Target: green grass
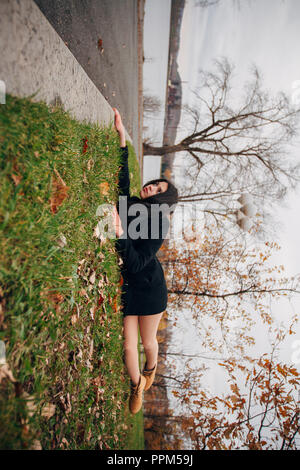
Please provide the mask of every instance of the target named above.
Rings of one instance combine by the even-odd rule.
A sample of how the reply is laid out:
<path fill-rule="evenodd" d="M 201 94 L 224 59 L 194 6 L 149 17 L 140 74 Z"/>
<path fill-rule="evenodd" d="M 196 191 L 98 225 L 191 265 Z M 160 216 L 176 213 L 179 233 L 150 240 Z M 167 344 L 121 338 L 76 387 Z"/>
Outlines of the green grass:
<path fill-rule="evenodd" d="M 0 449 L 30 448 L 38 443 L 45 449 L 143 449 L 143 428 L 142 413 L 132 417 L 128 412 L 129 382 L 123 362 L 122 314 L 120 308 L 120 276 L 117 253 L 112 238 L 102 242 L 93 235 L 97 223 L 96 208 L 103 203 L 116 204 L 118 191 L 117 182 L 120 159 L 118 136 L 112 126 L 104 128 L 76 121 L 59 107 L 49 107 L 44 103 L 8 96 L 6 104 L 0 107 L 0 234 L 0 340 L 5 342 L 7 362 L 17 382 L 4 378 L 0 385 L 0 412 L 1 416 Z M 129 162 L 132 184 L 132 194 L 137 194 L 140 187 L 139 168 L 133 147 L 129 144 Z M 57 240 L 64 236 L 67 244 L 62 247 Z M 52 412 L 47 413 L 50 404 Z"/>

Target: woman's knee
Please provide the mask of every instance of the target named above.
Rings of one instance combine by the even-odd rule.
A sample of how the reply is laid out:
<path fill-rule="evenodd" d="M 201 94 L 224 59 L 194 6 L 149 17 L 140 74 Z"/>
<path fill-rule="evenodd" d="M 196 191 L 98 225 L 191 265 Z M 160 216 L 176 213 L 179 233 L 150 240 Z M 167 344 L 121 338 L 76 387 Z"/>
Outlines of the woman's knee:
<path fill-rule="evenodd" d="M 133 338 L 126 338 L 124 341 L 124 343 L 123 348 L 126 353 L 136 352 L 137 350 L 138 342 Z"/>
<path fill-rule="evenodd" d="M 158 347 L 158 342 L 156 337 L 152 338 L 142 339 L 142 342 L 144 349 L 153 349 Z"/>

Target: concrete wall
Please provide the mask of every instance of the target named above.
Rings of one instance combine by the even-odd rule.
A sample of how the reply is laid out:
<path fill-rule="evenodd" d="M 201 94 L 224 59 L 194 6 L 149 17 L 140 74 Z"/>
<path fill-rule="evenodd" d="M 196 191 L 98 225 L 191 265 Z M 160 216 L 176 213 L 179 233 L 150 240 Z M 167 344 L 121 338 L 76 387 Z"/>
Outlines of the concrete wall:
<path fill-rule="evenodd" d="M 59 36 L 32 0 L 0 0 L 0 42 L 1 46 L 0 79 L 4 81 L 6 86 L 6 93 L 24 97 L 37 93 L 32 99 L 36 101 L 44 101 L 48 104 L 59 102 L 72 116 L 81 121 L 86 121 L 105 125 L 110 123 L 113 119 L 113 112 L 111 107 L 87 75 Z M 131 141 L 130 137 L 127 133 L 127 138 Z"/>

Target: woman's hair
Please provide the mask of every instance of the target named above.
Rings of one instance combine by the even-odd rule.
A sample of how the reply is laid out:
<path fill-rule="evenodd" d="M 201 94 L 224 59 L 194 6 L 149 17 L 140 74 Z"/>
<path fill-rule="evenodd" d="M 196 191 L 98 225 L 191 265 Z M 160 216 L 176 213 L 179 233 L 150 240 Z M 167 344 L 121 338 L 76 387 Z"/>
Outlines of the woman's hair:
<path fill-rule="evenodd" d="M 150 212 L 152 204 L 166 204 L 169 208 L 171 214 L 173 213 L 176 207 L 178 200 L 178 191 L 176 187 L 168 179 L 164 178 L 159 178 L 161 179 L 156 179 L 149 181 L 143 185 L 143 189 L 146 185 L 164 182 L 168 183 L 168 189 L 164 192 L 158 193 L 152 196 L 142 199 L 136 197 L 130 198 L 132 199 L 131 203 L 135 203 L 138 202 L 143 204 L 147 207 Z"/>

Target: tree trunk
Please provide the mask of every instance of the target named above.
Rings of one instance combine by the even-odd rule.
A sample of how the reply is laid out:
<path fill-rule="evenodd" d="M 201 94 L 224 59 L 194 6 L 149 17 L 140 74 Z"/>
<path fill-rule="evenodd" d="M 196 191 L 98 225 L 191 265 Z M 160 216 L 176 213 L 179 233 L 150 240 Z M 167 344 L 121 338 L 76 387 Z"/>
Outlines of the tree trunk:
<path fill-rule="evenodd" d="M 163 155 L 176 152 L 186 150 L 184 146 L 180 144 L 160 146 L 160 147 L 153 146 L 149 145 L 151 144 L 143 143 L 143 153 L 144 155 L 163 156 Z"/>

